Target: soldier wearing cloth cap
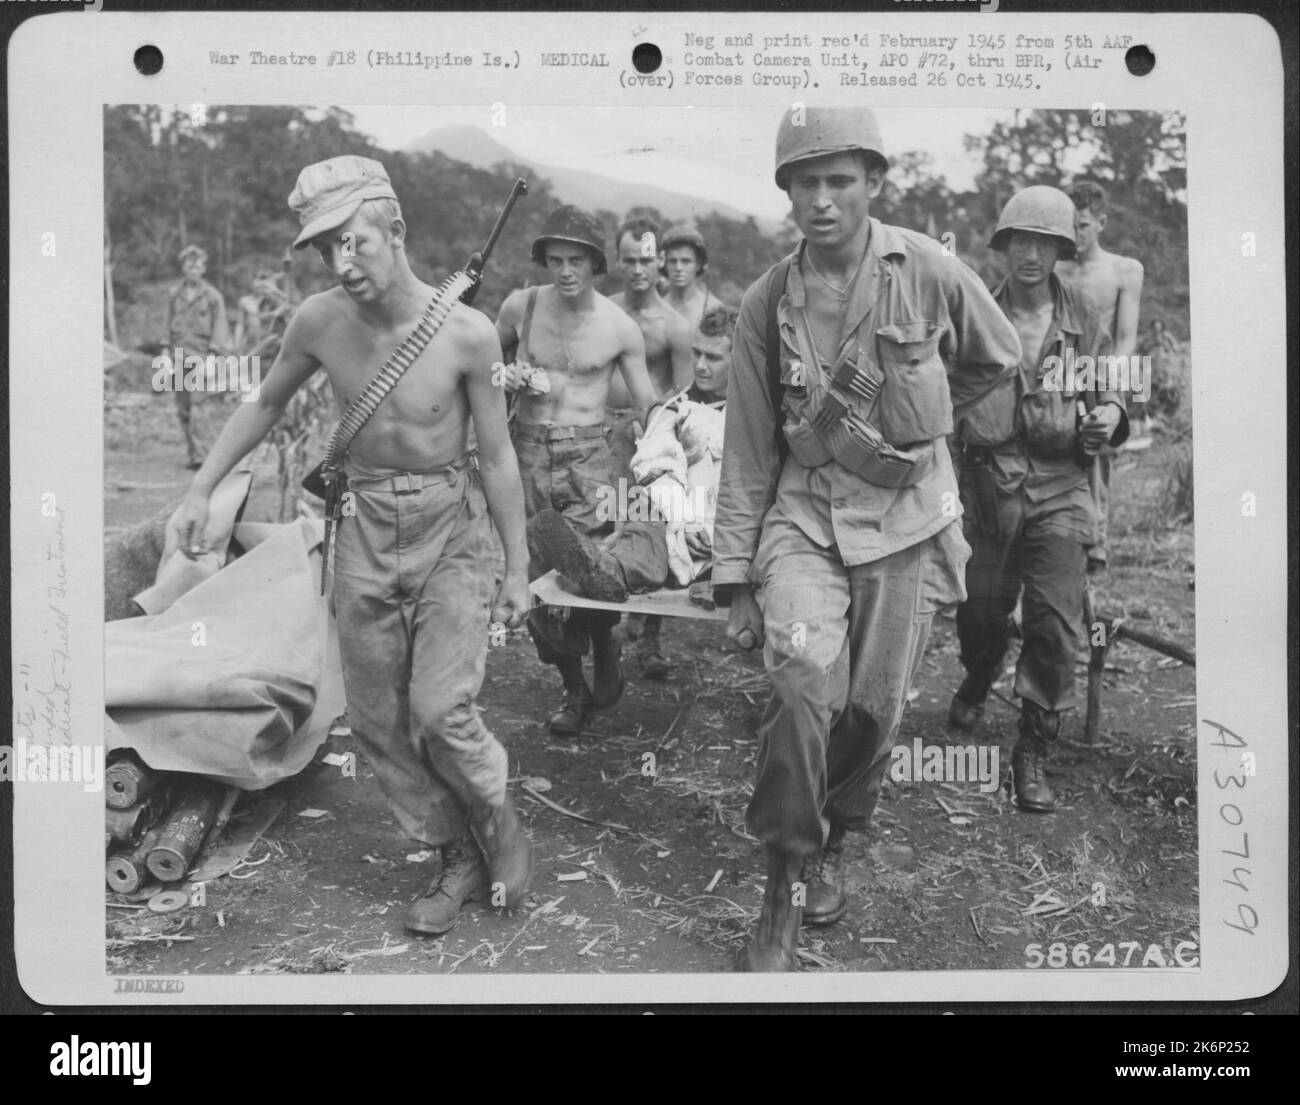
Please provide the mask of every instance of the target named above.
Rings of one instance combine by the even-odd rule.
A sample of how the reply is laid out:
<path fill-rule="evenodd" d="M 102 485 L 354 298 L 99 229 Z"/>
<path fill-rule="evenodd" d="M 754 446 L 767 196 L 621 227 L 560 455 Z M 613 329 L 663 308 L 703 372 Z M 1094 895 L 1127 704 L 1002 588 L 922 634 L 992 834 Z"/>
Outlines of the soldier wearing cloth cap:
<path fill-rule="evenodd" d="M 550 272 L 552 285 L 513 292 L 502 306 L 496 324 L 502 347 L 513 361 L 507 368 L 506 386 L 520 394 L 513 430 L 529 519 L 544 509 L 556 510 L 587 536 L 599 537 L 614 532 L 614 518 L 601 509 L 611 485 L 611 461 L 605 422 L 608 393 L 615 366 L 620 370 L 634 407 L 646 410 L 657 398 L 646 370 L 643 335 L 634 320 L 593 288 L 594 279 L 607 271 L 604 230 L 598 218 L 567 205 L 552 213 L 532 247 L 532 259 Z M 620 644 L 613 633 L 619 614 L 575 609 L 563 622 L 541 607 L 527 619 L 541 659 L 558 667 L 564 686 L 564 702 L 548 723 L 552 732 L 569 735 L 580 731 L 592 708 L 614 705 L 623 691 Z M 528 365 L 545 370 L 549 386 L 544 391 L 525 383 Z M 589 690 L 581 666 L 589 644 L 593 655 L 593 685 Z"/>
<path fill-rule="evenodd" d="M 208 254 L 200 247 L 191 243 L 179 252 L 178 258 L 184 278 L 170 289 L 167 307 L 168 351 L 182 349 L 181 363 L 174 364 L 176 405 L 187 447 L 187 467 L 197 469 L 202 461 L 192 427 L 192 394 L 182 386 L 184 358 L 192 354 L 205 357 L 212 351 L 226 351 L 230 344 L 227 315 L 223 298 L 219 290 L 204 279 Z"/>
<path fill-rule="evenodd" d="M 1055 800 L 1044 773 L 1049 746 L 1059 737 L 1062 709 L 1071 703 L 1088 549 L 1097 517 L 1088 477 L 1102 446 L 1120 444 L 1129 436 L 1124 401 L 1120 392 L 1064 391 L 1063 364 L 1070 356 L 1079 367 L 1110 352 L 1110 339 L 1097 306 L 1080 289 L 1063 284 L 1054 273 L 1055 262 L 1075 255 L 1075 216 L 1070 197 L 1055 188 L 1034 185 L 1015 194 L 1002 211 L 991 245 L 1007 255 L 1009 274 L 992 293 L 1017 330 L 1024 356 L 1017 371 L 959 422 L 957 436 L 962 451 L 961 486 L 965 530 L 973 551 L 965 576 L 969 598 L 959 609 L 957 623 L 966 677 L 950 704 L 949 723 L 960 732 L 974 729 L 1009 645 L 1008 621 L 1023 587 L 1022 644 L 1014 685 L 1023 704 L 1012 762 L 1017 804 L 1027 811 L 1052 812 Z"/>
<path fill-rule="evenodd" d="M 964 599 L 962 572 L 970 550 L 960 531 L 956 478 L 945 439 L 953 427 L 954 410 L 985 396 L 1020 360 L 1016 334 L 976 275 L 927 236 L 885 225 L 868 215 L 888 167 L 874 115 L 864 108 L 802 108 L 788 111 L 777 132 L 776 183 L 788 193 L 804 242 L 745 293 L 735 337 L 714 541 L 714 590 L 731 607 L 727 635 L 745 648 L 760 643 L 773 691 L 759 727 L 757 775 L 747 826 L 767 847 L 767 880 L 762 911 L 745 961 L 749 971 L 793 970 L 800 923 L 831 924 L 846 912 L 843 854 L 845 832 L 868 828 L 911 682 L 922 656 L 935 611 Z"/>
<path fill-rule="evenodd" d="M 437 333 L 352 442 L 345 466 L 355 513 L 344 512 L 337 534 L 333 591 L 351 727 L 404 831 L 425 844 L 441 847 L 441 870 L 426 894 L 412 905 L 404 923 L 418 933 L 442 933 L 451 928 L 463 901 L 480 896 L 513 909 L 525 898 L 531 874 L 531 849 L 507 793 L 507 753 L 481 720 L 474 702 L 482 683 L 490 620 L 520 626 L 528 608 L 522 487 L 506 424 L 505 397 L 491 376 L 501 351 L 493 326 L 481 313 L 457 303 Z M 302 223 L 294 248 L 312 246 L 341 285 L 306 299 L 289 323 L 277 358 L 254 403 L 240 404 L 168 526 L 168 547 L 195 553 L 216 535 L 206 532 L 209 494 L 221 478 L 268 433 L 297 389 L 323 368 L 342 408 L 353 400 L 419 320 L 436 290 L 414 276 L 405 251 L 407 227 L 384 167 L 371 159 L 345 155 L 303 169 L 288 202 Z M 506 556 L 506 575 L 494 600 L 489 513 L 501 536 Z M 470 453 L 471 422 L 478 454 Z"/>

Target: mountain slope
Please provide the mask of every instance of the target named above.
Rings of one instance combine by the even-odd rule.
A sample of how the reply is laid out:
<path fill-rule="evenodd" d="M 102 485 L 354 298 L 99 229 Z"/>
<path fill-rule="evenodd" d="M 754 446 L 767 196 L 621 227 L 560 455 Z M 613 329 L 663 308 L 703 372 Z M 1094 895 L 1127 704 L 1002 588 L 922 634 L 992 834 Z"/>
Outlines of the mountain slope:
<path fill-rule="evenodd" d="M 407 152 L 437 152 L 483 169 L 504 161 L 526 166 L 540 176 L 549 180 L 556 195 L 565 201 L 585 209 L 602 209 L 622 214 L 634 206 L 653 206 L 672 222 L 688 221 L 712 212 L 740 221 L 752 217 L 765 233 L 775 233 L 780 224 L 773 220 L 757 217 L 721 202 L 687 194 L 650 184 L 623 181 L 582 170 L 538 163 L 519 155 L 481 128 L 474 126 L 446 126 L 432 131 L 407 146 Z"/>

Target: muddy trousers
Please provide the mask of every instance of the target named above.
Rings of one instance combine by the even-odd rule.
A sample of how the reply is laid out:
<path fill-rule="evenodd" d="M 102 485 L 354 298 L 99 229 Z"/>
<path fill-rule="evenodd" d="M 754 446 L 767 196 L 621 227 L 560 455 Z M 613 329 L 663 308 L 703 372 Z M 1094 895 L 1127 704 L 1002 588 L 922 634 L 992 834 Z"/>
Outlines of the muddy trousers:
<path fill-rule="evenodd" d="M 1071 705 L 1086 573 L 1085 534 L 1091 521 L 1071 494 L 1035 503 L 1021 491 L 996 494 L 996 519 L 980 517 L 977 504 L 965 500 L 967 537 L 972 549 L 966 577 L 968 600 L 958 609 L 957 624 L 963 666 L 993 682 L 1009 647 L 1009 619 L 1022 592 L 1022 643 L 1015 679 L 1015 693 L 1050 711 L 1058 711 Z"/>
<path fill-rule="evenodd" d="M 555 509 L 580 532 L 595 540 L 613 531 L 616 512 L 607 429 L 603 426 L 569 427 L 515 423 L 512 434 L 523 483 L 526 515 L 530 519 L 543 509 Z M 542 662 L 555 665 L 588 652 L 591 634 L 607 634 L 620 621 L 619 613 L 575 608 L 562 621 L 544 606 L 531 610 L 526 623 Z M 530 580 L 546 573 L 547 566 L 531 564 Z"/>
<path fill-rule="evenodd" d="M 355 516 L 340 520 L 334 557 L 334 592 L 341 657 L 352 731 L 403 830 L 418 841 L 434 846 L 461 839 L 473 803 L 500 804 L 506 791 L 507 754 L 477 714 L 475 700 L 483 682 L 493 575 L 489 516 L 476 470 L 447 477 L 416 476 L 354 489 Z M 417 490 L 394 490 L 393 483 Z"/>
<path fill-rule="evenodd" d="M 936 537 L 863 566 L 845 567 L 836 550 L 819 547 L 788 519 L 768 515 L 754 567 L 761 582 L 757 595 L 764 620 L 764 663 L 774 690 L 760 724 L 756 783 L 747 814 L 748 828 L 763 843 L 803 857 L 820 851 L 831 824 L 850 830 L 865 829 L 874 811 L 909 689 L 924 652 L 934 614 L 932 569 L 939 542 Z"/>
<path fill-rule="evenodd" d="M 601 542 L 617 565 L 620 577 L 630 593 L 642 593 L 661 588 L 668 578 L 669 570 L 665 522 L 629 522 L 613 538 Z M 543 662 L 558 665 L 564 660 L 579 658 L 588 651 L 591 634 L 604 632 L 616 625 L 620 617 L 616 612 L 572 608 L 562 620 L 551 607 L 538 607 L 530 613 L 528 627 Z M 549 563 L 539 562 L 532 566 L 540 575 L 555 566 Z"/>

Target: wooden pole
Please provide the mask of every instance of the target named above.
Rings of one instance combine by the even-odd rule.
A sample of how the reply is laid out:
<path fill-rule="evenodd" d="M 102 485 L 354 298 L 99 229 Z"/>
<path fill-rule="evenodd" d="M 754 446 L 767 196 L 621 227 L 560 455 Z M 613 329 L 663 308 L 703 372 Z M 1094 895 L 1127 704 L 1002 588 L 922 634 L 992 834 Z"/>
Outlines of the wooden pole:
<path fill-rule="evenodd" d="M 1128 639 L 1190 666 L 1196 667 L 1195 652 L 1153 633 L 1137 629 L 1125 624 L 1117 624 L 1114 631 L 1115 637 Z"/>
<path fill-rule="evenodd" d="M 1110 641 L 1110 626 L 1104 622 L 1098 622 L 1095 613 L 1093 589 L 1090 582 L 1085 584 L 1084 597 L 1084 620 L 1089 642 L 1089 662 L 1088 666 L 1086 710 L 1084 732 L 1084 744 L 1097 744 L 1100 725 L 1103 675 L 1106 655 Z M 1099 628 L 1102 644 L 1097 643 Z"/>
<path fill-rule="evenodd" d="M 1094 744 L 1098 741 L 1101 720 L 1103 679 L 1107 654 L 1115 641 L 1125 638 L 1195 668 L 1195 652 L 1152 632 L 1131 628 L 1121 619 L 1100 618 L 1096 615 L 1091 582 L 1085 584 L 1084 601 L 1084 622 L 1089 641 L 1089 657 L 1087 687 L 1087 701 L 1084 732 L 1084 744 Z M 1099 635 L 1103 643 L 1096 643 Z"/>
<path fill-rule="evenodd" d="M 104 255 L 105 318 L 108 337 L 114 346 L 120 348 L 115 313 L 115 300 L 112 280 L 111 239 L 106 227 L 105 232 Z"/>

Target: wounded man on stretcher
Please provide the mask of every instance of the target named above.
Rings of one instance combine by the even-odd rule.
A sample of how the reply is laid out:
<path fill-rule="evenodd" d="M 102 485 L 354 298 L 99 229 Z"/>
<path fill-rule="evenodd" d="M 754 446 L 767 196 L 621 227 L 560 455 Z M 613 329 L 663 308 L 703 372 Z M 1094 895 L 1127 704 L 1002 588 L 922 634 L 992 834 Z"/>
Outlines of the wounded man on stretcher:
<path fill-rule="evenodd" d="M 717 390 L 705 391 L 699 387 L 698 382 L 652 409 L 630 465 L 635 484 L 606 488 L 599 508 L 623 523 L 615 534 L 599 543 L 583 535 L 554 510 L 541 511 L 531 520 L 527 530 L 530 556 L 547 569 L 556 569 L 580 596 L 620 604 L 630 596 L 665 587 L 686 587 L 706 573 L 710 564 L 724 426 L 725 373 Z"/>

